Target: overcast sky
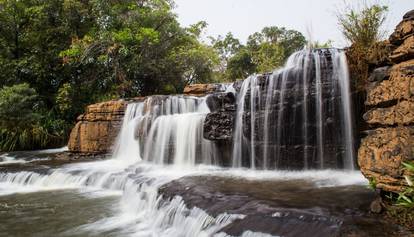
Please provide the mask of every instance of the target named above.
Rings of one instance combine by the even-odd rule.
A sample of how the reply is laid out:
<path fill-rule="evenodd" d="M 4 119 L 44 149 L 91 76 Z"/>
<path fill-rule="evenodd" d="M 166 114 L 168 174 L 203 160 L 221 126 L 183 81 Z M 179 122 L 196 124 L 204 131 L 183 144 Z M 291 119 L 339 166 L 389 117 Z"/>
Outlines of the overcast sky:
<path fill-rule="evenodd" d="M 248 36 L 253 33 L 259 31 L 266 26 L 282 26 L 300 31 L 308 38 L 311 36 L 313 41 L 325 42 L 328 40 L 334 40 L 334 46 L 341 47 L 346 44 L 337 25 L 336 12 L 344 7 L 344 0 L 175 0 L 177 7 L 175 11 L 178 15 L 180 22 L 184 27 L 202 20 L 206 21 L 209 25 L 206 34 L 214 36 L 220 35 L 224 35 L 228 32 L 232 32 L 235 36 L 245 42 Z M 377 0 L 377 2 L 383 3 L 389 6 L 389 10 L 384 29 L 391 33 L 402 17 L 405 13 L 414 8 L 414 0 Z M 349 4 L 355 4 L 363 0 L 345 0 Z"/>

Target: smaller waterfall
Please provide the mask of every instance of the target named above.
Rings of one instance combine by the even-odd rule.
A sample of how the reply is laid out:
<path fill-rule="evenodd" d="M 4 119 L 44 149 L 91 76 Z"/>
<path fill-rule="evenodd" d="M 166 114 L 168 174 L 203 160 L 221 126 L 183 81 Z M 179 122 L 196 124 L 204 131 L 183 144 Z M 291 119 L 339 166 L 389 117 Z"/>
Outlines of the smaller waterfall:
<path fill-rule="evenodd" d="M 114 157 L 124 162 L 129 164 L 133 164 L 138 161 L 142 160 L 140 153 L 139 140 L 136 139 L 135 134 L 137 124 L 142 123 L 146 121 L 146 117 L 144 113 L 144 103 L 134 103 L 127 106 L 121 129 L 116 142 L 114 152 Z"/>
<path fill-rule="evenodd" d="M 238 94 L 237 100 L 238 104 L 233 143 L 232 167 L 246 166 L 251 168 L 270 169 L 318 169 L 335 168 L 354 169 L 354 150 L 351 98 L 348 69 L 345 55 L 343 51 L 335 49 L 322 49 L 318 50 L 306 50 L 295 53 L 288 60 L 285 67 L 268 75 L 253 75 L 244 81 Z"/>
<path fill-rule="evenodd" d="M 116 158 L 130 164 L 143 160 L 158 164 L 173 164 L 179 166 L 193 166 L 196 164 L 203 164 L 210 165 L 215 163 L 214 158 L 214 154 L 215 148 L 213 143 L 203 138 L 203 126 L 205 117 L 209 111 L 204 98 L 177 96 L 152 96 L 141 102 L 130 103 L 127 108 L 122 127 L 115 147 L 114 154 Z"/>

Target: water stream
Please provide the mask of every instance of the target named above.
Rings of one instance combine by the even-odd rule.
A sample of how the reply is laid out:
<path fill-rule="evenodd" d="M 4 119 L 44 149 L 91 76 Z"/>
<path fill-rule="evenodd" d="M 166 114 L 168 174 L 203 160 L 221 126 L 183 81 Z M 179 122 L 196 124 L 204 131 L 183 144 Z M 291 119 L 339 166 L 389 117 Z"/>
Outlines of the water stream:
<path fill-rule="evenodd" d="M 43 169 L 28 169 L 21 171 L 0 170 L 0 212 L 3 219 L 0 223 L 0 236 L 155 236 L 175 237 L 232 236 L 255 237 L 282 236 L 335 236 L 345 230 L 367 233 L 390 233 L 388 229 L 378 231 L 372 226 L 380 225 L 381 221 L 368 217 L 365 209 L 361 208 L 373 193 L 365 188 L 367 182 L 359 172 L 354 170 L 352 119 L 348 76 L 344 54 L 336 50 L 328 50 L 326 55 L 321 51 L 305 51 L 294 54 L 289 60 L 285 68 L 274 72 L 265 83 L 256 75 L 245 80 L 237 96 L 238 109 L 235 123 L 233 147 L 232 167 L 218 167 L 216 144 L 203 138 L 203 122 L 209 112 L 205 97 L 170 96 L 152 96 L 141 102 L 135 102 L 128 105 L 112 158 L 108 160 L 65 165 L 57 168 L 44 165 Z M 285 146 L 293 144 L 299 139 L 305 150 L 300 157 L 305 171 L 281 170 Z M 337 155 L 342 163 L 333 169 L 325 169 L 326 159 L 338 160 Z M 338 120 L 338 131 L 331 133 L 326 132 L 333 127 L 325 124 L 332 119 Z M 260 151 L 256 149 L 257 132 L 265 145 L 274 144 Z M 328 149 L 331 144 L 342 144 L 343 150 L 335 151 L 335 157 Z M 251 133 L 246 136 L 245 131 L 247 109 L 249 113 Z M 233 86 L 223 85 L 224 90 L 235 93 Z M 248 163 L 242 161 L 247 151 Z M 11 162 L 10 158 L 3 158 L 1 162 Z M 290 95 L 292 87 L 296 92 Z M 327 145 L 325 141 L 335 141 Z"/>

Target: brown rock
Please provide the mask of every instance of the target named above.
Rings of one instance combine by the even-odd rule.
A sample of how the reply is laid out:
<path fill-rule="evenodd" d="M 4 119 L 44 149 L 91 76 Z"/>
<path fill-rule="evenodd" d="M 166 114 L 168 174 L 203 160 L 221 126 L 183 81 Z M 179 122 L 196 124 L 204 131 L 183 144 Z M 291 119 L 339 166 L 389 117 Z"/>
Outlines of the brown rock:
<path fill-rule="evenodd" d="M 396 46 L 393 45 L 387 40 L 383 41 L 377 42 L 371 46 L 367 53 L 366 58 L 368 64 L 371 65 L 378 66 L 376 67 L 383 66 L 392 65 L 392 63 L 390 60 L 389 55 L 395 50 Z"/>
<path fill-rule="evenodd" d="M 393 66 L 391 69 L 390 78 L 389 80 L 385 80 L 380 83 L 376 84 L 371 88 L 368 89 L 366 104 L 371 106 L 380 104 L 381 103 L 393 101 L 393 100 L 410 99 L 410 97 L 414 95 L 414 60 L 410 60 Z"/>
<path fill-rule="evenodd" d="M 193 84 L 191 85 L 187 85 L 184 90 L 184 94 L 188 95 L 201 96 L 202 96 L 213 93 L 218 91 L 219 87 L 217 84 Z"/>
<path fill-rule="evenodd" d="M 365 121 L 370 124 L 376 124 L 393 126 L 394 125 L 407 125 L 414 124 L 414 100 L 404 100 L 393 106 L 386 108 L 379 108 L 373 109 L 367 112 L 364 116 Z"/>
<path fill-rule="evenodd" d="M 78 122 L 71 132 L 70 138 L 68 143 L 69 151 L 76 153 L 101 154 L 110 152 L 113 144 L 119 131 L 125 111 L 127 102 L 121 100 L 116 101 L 109 101 L 88 106 L 86 113 L 78 118 Z"/>
<path fill-rule="evenodd" d="M 395 50 L 393 52 L 390 57 L 389 57 L 392 62 L 397 63 L 414 58 L 414 35 L 411 35 L 411 36 L 404 40 L 403 44 L 400 46 Z"/>
<path fill-rule="evenodd" d="M 383 203 L 381 197 L 376 198 L 370 205 L 370 208 L 371 212 L 378 214 L 380 214 L 382 212 L 383 208 Z"/>
<path fill-rule="evenodd" d="M 413 21 L 410 17 L 406 17 L 399 25 L 398 24 L 394 32 L 390 37 L 389 41 L 393 44 L 399 46 L 405 39 L 414 34 L 414 19 Z"/>
<path fill-rule="evenodd" d="M 407 184 L 404 177 L 406 171 L 403 169 L 402 162 L 409 161 L 414 159 L 414 127 L 399 127 L 395 128 L 378 129 L 363 139 L 358 154 L 358 162 L 362 172 L 369 180 L 374 179 L 377 185 L 377 188 L 382 189 L 387 191 L 398 192 L 404 189 Z"/>

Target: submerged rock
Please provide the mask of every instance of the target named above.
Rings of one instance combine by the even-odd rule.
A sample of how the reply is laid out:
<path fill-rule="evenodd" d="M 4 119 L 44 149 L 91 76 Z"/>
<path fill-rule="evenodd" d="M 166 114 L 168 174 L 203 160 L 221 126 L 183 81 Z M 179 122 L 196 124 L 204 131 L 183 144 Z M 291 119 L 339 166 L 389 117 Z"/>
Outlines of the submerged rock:
<path fill-rule="evenodd" d="M 165 185 L 159 191 L 167 200 L 180 195 L 188 208 L 198 207 L 215 218 L 222 213 L 241 215 L 241 218 L 222 228 L 219 232 L 223 232 L 232 236 L 240 236 L 247 231 L 270 234 L 274 236 L 297 237 L 368 236 L 409 236 L 409 233 L 402 231 L 395 225 L 388 223 L 380 217 L 369 213 L 370 202 L 375 198 L 375 193 L 363 186 L 318 187 L 311 181 L 303 179 L 287 180 L 251 180 L 242 178 L 209 176 L 194 176 L 179 179 Z"/>

